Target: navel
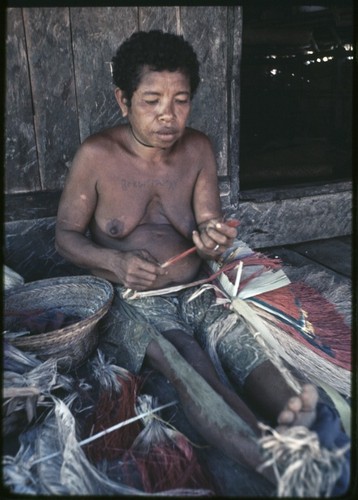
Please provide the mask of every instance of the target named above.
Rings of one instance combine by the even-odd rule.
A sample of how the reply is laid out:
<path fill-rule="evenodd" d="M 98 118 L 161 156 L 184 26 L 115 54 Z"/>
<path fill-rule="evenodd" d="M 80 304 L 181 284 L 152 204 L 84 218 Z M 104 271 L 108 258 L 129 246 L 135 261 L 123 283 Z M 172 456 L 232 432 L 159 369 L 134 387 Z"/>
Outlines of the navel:
<path fill-rule="evenodd" d="M 112 236 L 118 236 L 123 232 L 124 226 L 123 222 L 117 219 L 111 219 L 106 225 L 106 232 Z"/>

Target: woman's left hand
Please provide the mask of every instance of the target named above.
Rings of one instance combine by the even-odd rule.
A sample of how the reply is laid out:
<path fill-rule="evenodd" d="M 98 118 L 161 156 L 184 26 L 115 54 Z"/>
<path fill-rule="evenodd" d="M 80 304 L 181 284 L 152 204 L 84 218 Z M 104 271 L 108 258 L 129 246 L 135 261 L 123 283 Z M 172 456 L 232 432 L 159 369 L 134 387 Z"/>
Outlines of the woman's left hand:
<path fill-rule="evenodd" d="M 233 245 L 233 242 L 237 235 L 237 230 L 230 221 L 224 222 L 214 219 L 206 222 L 199 227 L 199 231 L 193 231 L 193 241 L 196 245 L 198 254 L 205 259 L 209 259 L 216 258 Z M 239 225 L 235 220 L 235 226 Z"/>

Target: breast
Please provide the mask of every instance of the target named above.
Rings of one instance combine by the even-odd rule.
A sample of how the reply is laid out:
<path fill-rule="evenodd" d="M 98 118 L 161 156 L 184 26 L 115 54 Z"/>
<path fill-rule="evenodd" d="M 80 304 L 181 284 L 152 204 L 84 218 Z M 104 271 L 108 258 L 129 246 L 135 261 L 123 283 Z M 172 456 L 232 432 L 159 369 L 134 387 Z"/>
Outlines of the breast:
<path fill-rule="evenodd" d="M 95 213 L 90 228 L 93 236 L 97 243 L 105 246 L 126 249 L 133 249 L 149 245 L 159 253 L 166 252 L 160 246 L 170 245 L 171 252 L 179 251 L 192 242 L 191 237 L 192 231 L 195 227 L 195 221 L 191 206 L 192 189 L 188 186 L 187 181 L 179 180 L 176 176 L 167 174 L 160 179 L 158 173 L 150 175 L 142 175 L 140 181 L 130 176 L 130 172 L 122 171 L 115 176 L 112 171 L 111 182 L 102 180 L 98 188 L 99 194 Z M 126 182 L 122 181 L 126 176 Z"/>
<path fill-rule="evenodd" d="M 112 237 L 117 238 L 123 237 L 125 229 L 125 225 L 123 221 L 117 218 L 113 218 L 108 221 L 105 225 L 105 233 Z"/>

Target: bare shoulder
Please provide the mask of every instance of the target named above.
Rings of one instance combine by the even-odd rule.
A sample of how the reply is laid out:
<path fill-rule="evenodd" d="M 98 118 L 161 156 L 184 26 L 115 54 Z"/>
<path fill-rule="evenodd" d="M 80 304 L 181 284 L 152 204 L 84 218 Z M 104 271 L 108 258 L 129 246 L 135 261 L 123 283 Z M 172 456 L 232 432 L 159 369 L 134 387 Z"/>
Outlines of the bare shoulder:
<path fill-rule="evenodd" d="M 195 163 L 202 168 L 206 167 L 211 168 L 215 168 L 216 161 L 212 144 L 208 136 L 204 133 L 198 130 L 188 127 L 187 126 L 184 138 L 184 142 L 185 146 L 190 152 L 193 156 L 196 161 Z"/>
<path fill-rule="evenodd" d="M 103 130 L 90 136 L 83 141 L 76 153 L 72 163 L 71 170 L 80 174 L 80 172 L 90 172 L 97 171 L 99 165 L 108 164 L 108 159 L 116 155 L 120 154 L 121 147 L 120 146 L 123 126 L 118 126 Z"/>
<path fill-rule="evenodd" d="M 120 125 L 115 127 L 108 128 L 94 134 L 85 139 L 81 145 L 78 151 L 82 154 L 91 155 L 99 155 L 111 153 L 111 150 L 119 145 L 122 141 L 124 126 Z"/>
<path fill-rule="evenodd" d="M 185 131 L 185 135 L 184 136 L 186 141 L 191 145 L 202 148 L 211 148 L 211 144 L 210 140 L 207 135 L 200 131 L 196 129 L 189 127 L 187 127 Z"/>

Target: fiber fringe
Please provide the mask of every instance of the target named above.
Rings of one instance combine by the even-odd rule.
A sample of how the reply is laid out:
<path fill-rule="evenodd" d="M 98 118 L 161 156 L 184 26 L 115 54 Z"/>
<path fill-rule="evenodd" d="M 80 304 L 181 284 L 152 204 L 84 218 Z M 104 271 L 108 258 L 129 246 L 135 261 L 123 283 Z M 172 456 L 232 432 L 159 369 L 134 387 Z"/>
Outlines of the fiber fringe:
<path fill-rule="evenodd" d="M 129 419 L 135 415 L 135 406 L 137 395 L 139 379 L 128 371 L 118 366 L 113 365 L 106 361 L 101 351 L 97 351 L 97 357 L 92 364 L 92 372 L 94 377 L 99 383 L 99 395 L 92 415 L 89 419 L 89 426 L 91 430 L 91 434 L 95 434 L 108 428 L 115 424 Z M 95 463 L 105 459 L 109 460 L 113 460 L 120 457 L 124 450 L 130 447 L 141 428 L 139 420 L 129 425 L 104 436 L 85 446 L 85 452 L 90 460 Z"/>
<path fill-rule="evenodd" d="M 266 461 L 257 470 L 261 471 L 268 467 L 272 467 L 278 483 L 277 492 L 277 497 L 315 497 L 329 497 L 337 481 L 341 475 L 345 454 L 349 448 L 348 446 L 330 451 L 320 446 L 317 434 L 302 426 L 289 427 L 285 430 L 278 432 L 266 425 L 259 424 L 264 433 L 263 437 L 259 441 Z"/>
<path fill-rule="evenodd" d="M 324 381 L 330 387 L 347 396 L 351 396 L 351 372 L 341 367 L 334 364 L 329 360 L 322 356 L 321 352 L 317 353 L 308 342 L 307 346 L 301 338 L 299 342 L 294 336 L 289 334 L 290 327 L 286 325 L 283 328 L 281 323 L 270 314 L 252 305 L 251 311 L 254 317 L 261 319 L 266 328 L 256 328 L 256 323 L 244 316 L 250 326 L 251 330 L 256 336 L 257 340 L 262 339 L 267 350 L 268 355 L 276 356 L 275 352 L 287 363 L 306 377 L 314 376 L 316 379 Z M 238 301 L 235 301 L 235 309 L 238 305 Z M 242 310 L 238 312 L 243 315 Z"/>
<path fill-rule="evenodd" d="M 308 378 L 312 376 L 322 381 L 342 394 L 351 396 L 351 333 L 349 325 L 350 318 L 344 318 L 335 303 L 331 303 L 328 297 L 334 297 L 333 293 L 323 295 L 317 288 L 313 286 L 315 280 L 305 268 L 300 277 L 297 272 L 289 274 L 306 281 L 290 282 L 284 280 L 282 276 L 285 272 L 280 259 L 270 258 L 253 251 L 244 243 L 237 240 L 232 250 L 226 253 L 220 265 L 228 270 L 218 275 L 219 287 L 214 284 L 201 287 L 194 295 L 198 295 L 210 287 L 215 289 L 218 303 L 225 303 L 244 318 L 251 332 L 264 346 L 273 363 L 278 366 L 290 385 L 298 391 L 298 385 L 283 364 L 283 360 Z M 208 348 L 219 375 L 222 379 L 222 368 L 215 350 L 215 329 L 213 329 Z M 242 275 L 237 295 L 233 296 L 236 270 L 240 260 L 243 264 Z M 348 286 L 339 289 L 345 292 L 345 300 L 340 296 L 340 306 L 346 301 L 350 305 L 350 290 Z M 215 262 L 210 262 L 210 267 L 217 273 L 220 266 Z M 280 273 L 280 279 L 274 279 Z"/>
<path fill-rule="evenodd" d="M 233 326 L 237 321 L 237 315 L 234 313 L 225 318 L 224 320 L 214 322 L 208 330 L 206 349 L 215 367 L 217 373 L 222 383 L 224 383 L 227 387 L 231 387 L 231 384 L 224 370 L 221 362 L 219 358 L 217 350 L 217 346 L 220 340 L 230 331 Z"/>
<path fill-rule="evenodd" d="M 140 477 L 141 488 L 148 493 L 157 493 L 171 489 L 185 489 L 190 488 L 207 490 L 207 494 L 214 493 L 212 484 L 198 460 L 192 445 L 185 436 L 175 429 L 170 427 L 154 413 L 145 419 L 143 429 L 134 442 L 130 449 L 126 451 L 122 458 L 123 462 L 123 470 L 127 484 L 132 484 L 133 478 Z M 157 406 L 157 400 L 147 395 L 143 395 L 138 398 L 137 412 L 141 413 Z M 134 469 L 137 474 L 132 474 Z"/>

